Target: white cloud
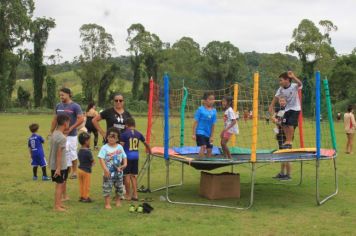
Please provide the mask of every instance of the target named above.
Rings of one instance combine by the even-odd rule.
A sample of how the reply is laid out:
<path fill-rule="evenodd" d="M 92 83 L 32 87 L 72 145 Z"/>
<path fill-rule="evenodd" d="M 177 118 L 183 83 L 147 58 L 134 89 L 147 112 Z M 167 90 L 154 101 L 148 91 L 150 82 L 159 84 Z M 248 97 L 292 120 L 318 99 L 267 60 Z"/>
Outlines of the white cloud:
<path fill-rule="evenodd" d="M 248 1 L 226 0 L 168 0 L 164 1 L 152 0 L 125 0 L 63 0 L 59 1 L 47 0 L 35 0 L 36 7 L 35 15 L 55 18 L 57 26 L 51 33 L 47 46 L 47 54 L 51 54 L 56 48 L 61 48 L 64 59 L 69 60 L 80 54 L 79 43 L 80 45 L 79 29 L 82 24 L 89 23 L 96 23 L 105 27 L 107 31 L 113 35 L 117 46 L 117 54 L 126 54 L 127 44 L 125 40 L 127 36 L 127 28 L 133 23 L 142 23 L 148 30 L 157 34 L 163 41 L 173 43 L 183 36 L 193 37 L 202 47 L 212 40 L 230 41 L 243 52 L 254 50 L 260 52 L 285 52 L 285 47 L 291 40 L 292 31 L 302 19 L 307 18 L 317 22 L 322 19 L 328 19 L 332 21 L 339 27 L 338 31 L 332 34 L 333 44 L 339 54 L 349 53 L 356 45 L 356 35 L 354 29 L 356 1 L 348 0 L 331 1 L 327 0 L 316 0 L 312 1 L 306 0 L 252 0 Z"/>

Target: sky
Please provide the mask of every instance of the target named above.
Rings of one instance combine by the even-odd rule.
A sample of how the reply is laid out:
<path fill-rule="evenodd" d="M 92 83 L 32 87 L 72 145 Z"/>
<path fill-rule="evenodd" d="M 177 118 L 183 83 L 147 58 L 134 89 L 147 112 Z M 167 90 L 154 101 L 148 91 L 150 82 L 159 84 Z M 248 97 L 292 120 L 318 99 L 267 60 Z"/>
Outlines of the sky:
<path fill-rule="evenodd" d="M 239 48 L 241 52 L 255 51 L 259 52 L 272 53 L 278 52 L 285 53 L 285 48 L 291 41 L 293 29 L 297 27 L 301 20 L 307 18 L 317 23 L 321 20 L 328 19 L 338 26 L 338 31 L 331 34 L 333 45 L 339 54 L 348 54 L 356 47 L 356 16 L 355 12 L 356 6 L 355 0 L 249 0 L 129 0 L 35 0 L 35 17 L 53 17 L 56 22 L 56 28 L 51 31 L 46 48 L 46 55 L 54 54 L 54 50 L 58 48 L 62 51 L 63 60 L 72 61 L 73 57 L 80 55 L 80 44 L 79 29 L 83 24 L 94 23 L 101 25 L 113 36 L 116 46 L 114 56 L 127 55 L 127 28 L 134 23 L 140 23 L 149 31 L 158 35 L 163 42 L 168 42 L 172 44 L 184 36 L 191 37 L 203 47 L 212 40 L 229 41 Z"/>

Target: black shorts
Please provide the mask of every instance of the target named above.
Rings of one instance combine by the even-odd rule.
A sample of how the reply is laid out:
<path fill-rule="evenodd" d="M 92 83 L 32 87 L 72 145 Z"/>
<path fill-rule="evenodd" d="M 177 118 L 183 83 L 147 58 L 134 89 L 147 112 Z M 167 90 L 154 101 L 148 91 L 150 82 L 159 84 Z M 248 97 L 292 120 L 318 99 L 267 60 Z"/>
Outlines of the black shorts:
<path fill-rule="evenodd" d="M 138 175 L 138 168 L 139 160 L 129 160 L 128 158 L 127 162 L 127 166 L 124 170 L 124 175 Z"/>
<path fill-rule="evenodd" d="M 206 146 L 207 149 L 212 149 L 213 147 L 213 146 L 210 142 L 210 138 L 203 135 L 196 135 L 196 140 L 197 146 Z"/>
<path fill-rule="evenodd" d="M 298 126 L 298 122 L 299 116 L 300 111 L 299 111 L 290 110 L 286 111 L 283 117 L 283 118 L 282 122 L 283 126 L 292 126 L 296 127 Z"/>
<path fill-rule="evenodd" d="M 64 183 L 67 180 L 68 176 L 68 169 L 64 169 L 66 170 L 61 170 L 61 176 L 58 176 L 54 177 L 55 170 L 51 170 L 51 173 L 52 181 L 58 183 L 56 184 L 60 184 Z"/>

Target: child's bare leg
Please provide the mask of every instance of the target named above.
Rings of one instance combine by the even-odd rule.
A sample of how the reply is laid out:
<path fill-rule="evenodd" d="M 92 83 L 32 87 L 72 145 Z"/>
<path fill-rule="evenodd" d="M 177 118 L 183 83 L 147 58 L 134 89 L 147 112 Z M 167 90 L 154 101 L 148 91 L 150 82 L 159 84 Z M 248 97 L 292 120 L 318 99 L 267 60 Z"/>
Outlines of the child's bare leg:
<path fill-rule="evenodd" d="M 291 164 L 292 163 L 288 162 L 286 163 L 285 164 L 286 168 L 286 172 L 289 177 L 291 174 Z"/>
<path fill-rule="evenodd" d="M 353 142 L 354 134 L 350 134 L 350 140 L 349 149 L 349 153 L 352 154 L 353 152 Z"/>
<path fill-rule="evenodd" d="M 212 155 L 212 150 L 213 149 L 209 148 L 207 150 L 207 157 L 211 157 Z"/>
<path fill-rule="evenodd" d="M 56 184 L 55 187 L 55 199 L 54 210 L 57 211 L 65 211 L 65 210 L 62 206 L 61 200 L 63 188 L 63 184 Z"/>
<path fill-rule="evenodd" d="M 125 175 L 124 178 L 125 192 L 126 190 L 125 199 L 127 200 L 131 200 L 130 193 L 130 176 L 132 175 Z"/>
<path fill-rule="evenodd" d="M 133 191 L 132 196 L 137 199 L 138 198 L 137 187 L 137 176 L 135 175 L 129 175 L 131 176 L 132 188 Z"/>
<path fill-rule="evenodd" d="M 66 201 L 70 200 L 67 194 L 66 181 L 64 181 L 63 185 L 62 200 L 62 201 Z"/>
<path fill-rule="evenodd" d="M 111 209 L 111 204 L 110 203 L 111 199 L 110 201 L 110 196 L 106 196 L 104 197 L 105 205 L 105 209 Z"/>
<path fill-rule="evenodd" d="M 115 202 L 116 207 L 121 207 L 121 200 L 119 195 L 117 194 L 116 193 Z"/>
<path fill-rule="evenodd" d="M 199 156 L 200 157 L 204 157 L 206 149 L 206 146 L 204 145 L 200 147 Z"/>
<path fill-rule="evenodd" d="M 283 130 L 285 134 L 286 138 L 285 144 L 292 144 L 292 140 L 294 135 L 294 127 L 292 126 L 283 126 Z"/>

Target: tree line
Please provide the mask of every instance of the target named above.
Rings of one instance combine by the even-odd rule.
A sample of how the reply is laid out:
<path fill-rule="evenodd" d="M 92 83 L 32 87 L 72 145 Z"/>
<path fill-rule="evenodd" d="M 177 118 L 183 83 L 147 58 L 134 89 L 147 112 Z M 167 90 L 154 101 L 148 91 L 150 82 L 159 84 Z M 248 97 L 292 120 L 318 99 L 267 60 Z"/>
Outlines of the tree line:
<path fill-rule="evenodd" d="M 132 81 L 132 91 L 128 95 L 132 101 L 145 100 L 147 96 L 149 78 L 153 78 L 157 83 L 166 71 L 172 77 L 171 86 L 177 88 L 185 85 L 193 88 L 220 89 L 237 82 L 248 85 L 252 84 L 252 73 L 259 70 L 262 79 L 262 83 L 266 89 L 275 90 L 277 85 L 276 78 L 282 71 L 293 70 L 303 81 L 303 102 L 305 113 L 312 113 L 314 108 L 313 102 L 314 96 L 314 73 L 317 69 L 330 80 L 332 99 L 333 103 L 340 109 L 349 103 L 356 103 L 356 92 L 352 88 L 356 81 L 356 49 L 348 55 L 339 56 L 332 44 L 332 33 L 337 31 L 337 26 L 329 20 L 322 20 L 317 23 L 307 19 L 303 19 L 296 28 L 292 30 L 291 42 L 286 47 L 286 53 L 292 53 L 298 57 L 280 53 L 271 54 L 252 52 L 242 53 L 239 48 L 228 41 L 212 41 L 202 47 L 193 38 L 184 36 L 172 44 L 167 42 L 163 42 L 157 34 L 151 32 L 138 22 L 127 28 L 128 56 L 112 57 L 116 47 L 113 37 L 104 27 L 94 23 L 82 25 L 79 30 L 81 41 L 80 48 L 82 53 L 74 58 L 73 62 L 67 62 L 61 63 L 60 49 L 56 50 L 53 54 L 46 57 L 49 63 L 44 62 L 44 51 L 50 31 L 56 26 L 54 19 L 45 17 L 33 18 L 34 4 L 33 0 L 5 0 L 0 2 L 0 111 L 11 105 L 11 98 L 17 78 L 23 76 L 31 76 L 33 85 L 33 99 L 34 107 L 46 106 L 52 108 L 56 101 L 56 94 L 58 87 L 52 75 L 58 72 L 72 70 L 80 77 L 82 86 L 82 102 L 97 101 L 99 106 L 106 106 L 113 91 L 109 90 L 120 73 L 126 79 Z M 30 92 L 19 88 L 17 102 L 22 106 L 26 106 L 30 97 Z M 20 49 L 24 42 L 30 42 L 33 46 L 32 50 Z"/>

